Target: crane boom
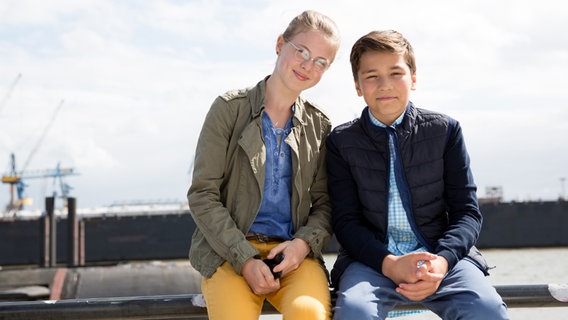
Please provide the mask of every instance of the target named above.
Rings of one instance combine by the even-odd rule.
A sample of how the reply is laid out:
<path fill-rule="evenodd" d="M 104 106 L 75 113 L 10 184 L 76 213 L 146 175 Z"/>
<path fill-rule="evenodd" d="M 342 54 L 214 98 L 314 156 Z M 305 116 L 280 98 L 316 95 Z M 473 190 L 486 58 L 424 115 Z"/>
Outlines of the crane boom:
<path fill-rule="evenodd" d="M 64 100 L 61 100 L 61 101 L 55 110 L 50 120 L 44 129 L 39 139 L 34 147 L 30 153 L 23 166 L 21 171 L 24 173 L 31 160 L 41 145 L 48 131 L 53 123 L 59 112 L 62 106 L 63 106 Z"/>
<path fill-rule="evenodd" d="M 27 186 L 23 180 L 33 178 L 44 178 L 53 177 L 55 182 L 58 178 L 62 191 L 63 195 L 66 199 L 68 191 L 72 188 L 64 183 L 62 177 L 69 175 L 76 175 L 74 169 L 70 168 L 60 168 L 59 163 L 56 169 L 44 170 L 26 171 L 27 167 L 42 143 L 58 114 L 63 105 L 64 100 L 61 101 L 53 113 L 51 118 L 42 132 L 38 140 L 31 151 L 25 162 L 23 167 L 19 170 L 16 169 L 15 158 L 14 154 L 11 155 L 11 171 L 8 173 L 2 176 L 1 181 L 10 185 L 11 200 L 7 207 L 8 210 L 16 210 L 21 209 L 26 199 L 24 199 L 24 190 Z"/>
<path fill-rule="evenodd" d="M 0 113 L 1 113 L 11 96 L 15 87 L 22 76 L 21 74 L 22 73 L 18 74 L 16 78 L 12 83 L 9 88 L 6 94 L 0 102 Z"/>

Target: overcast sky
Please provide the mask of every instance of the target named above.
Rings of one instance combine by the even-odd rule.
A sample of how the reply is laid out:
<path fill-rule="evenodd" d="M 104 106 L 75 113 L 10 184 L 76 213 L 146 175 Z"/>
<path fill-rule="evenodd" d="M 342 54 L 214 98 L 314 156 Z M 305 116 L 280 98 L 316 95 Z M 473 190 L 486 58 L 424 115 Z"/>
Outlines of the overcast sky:
<path fill-rule="evenodd" d="M 484 196 L 487 187 L 502 186 L 505 200 L 556 200 L 562 193 L 562 177 L 568 177 L 568 37 L 565 5 L 556 0 L 524 1 L 324 1 L 211 1 L 21 0 L 0 0 L 0 173 L 10 171 L 10 153 L 16 154 L 17 169 L 35 170 L 54 169 L 59 162 L 62 167 L 74 168 L 80 175 L 66 178 L 79 207 L 92 207 L 127 201 L 172 199 L 184 201 L 190 178 L 189 171 L 203 119 L 215 97 L 224 91 L 253 85 L 274 69 L 276 39 L 295 15 L 306 9 L 315 9 L 332 17 L 340 27 L 343 42 L 337 58 L 318 86 L 303 93 L 327 110 L 335 126 L 358 116 L 365 105 L 355 92 L 348 58 L 351 46 L 357 38 L 375 29 L 394 29 L 402 32 L 414 47 L 417 57 L 417 89 L 410 98 L 418 106 L 446 113 L 461 122 L 471 158 L 479 196 Z M 53 179 L 28 179 L 27 194 L 35 200 L 31 208 L 43 208 L 43 198 L 54 191 Z M 9 198 L 8 185 L 1 185 L 0 206 L 4 207 Z"/>

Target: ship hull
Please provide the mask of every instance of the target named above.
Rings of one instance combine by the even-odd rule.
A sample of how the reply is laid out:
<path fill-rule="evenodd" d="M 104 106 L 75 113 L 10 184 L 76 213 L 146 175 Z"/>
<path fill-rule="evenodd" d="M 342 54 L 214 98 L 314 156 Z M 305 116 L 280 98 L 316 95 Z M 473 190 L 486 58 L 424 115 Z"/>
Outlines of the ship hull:
<path fill-rule="evenodd" d="M 117 213 L 94 216 L 81 216 L 81 222 L 84 231 L 81 236 L 83 245 L 81 251 L 85 265 L 114 263 L 122 261 L 183 259 L 187 257 L 195 224 L 187 210 L 174 210 L 159 213 L 145 212 L 124 214 Z M 481 209 L 484 216 L 483 226 L 477 246 L 481 248 L 516 248 L 539 247 L 559 247 L 568 246 L 568 202 L 525 202 L 513 203 L 482 204 Z M 40 265 L 45 258 L 44 249 L 46 235 L 41 233 L 42 227 L 41 219 L 3 219 L 0 223 L 0 266 L 17 265 Z M 57 220 L 56 249 L 57 263 L 66 263 L 68 250 L 67 219 L 61 217 Z M 337 252 L 338 245 L 334 238 L 325 249 L 326 253 Z"/>

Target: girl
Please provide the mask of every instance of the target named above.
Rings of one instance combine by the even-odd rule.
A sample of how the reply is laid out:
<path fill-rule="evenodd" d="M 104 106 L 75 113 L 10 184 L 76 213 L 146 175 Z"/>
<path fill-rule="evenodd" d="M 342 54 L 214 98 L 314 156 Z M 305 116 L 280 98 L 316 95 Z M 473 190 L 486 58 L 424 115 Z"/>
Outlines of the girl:
<path fill-rule="evenodd" d="M 330 213 L 331 208 L 327 192 L 327 180 L 325 166 L 324 141 L 331 128 L 330 119 L 315 105 L 299 96 L 302 91 L 315 86 L 334 60 L 340 42 L 338 28 L 330 18 L 318 12 L 305 11 L 293 19 L 283 34 L 277 37 L 276 48 L 277 60 L 273 72 L 254 87 L 230 91 L 218 97 L 213 103 L 204 122 L 197 145 L 192 184 L 188 192 L 189 207 L 197 228 L 193 235 L 189 256 L 191 264 L 203 275 L 202 288 L 210 319 L 258 319 L 264 300 L 268 300 L 287 319 L 330 319 L 330 300 L 327 275 L 321 253 L 323 247 L 331 237 Z M 271 269 L 264 259 L 275 261 Z"/>

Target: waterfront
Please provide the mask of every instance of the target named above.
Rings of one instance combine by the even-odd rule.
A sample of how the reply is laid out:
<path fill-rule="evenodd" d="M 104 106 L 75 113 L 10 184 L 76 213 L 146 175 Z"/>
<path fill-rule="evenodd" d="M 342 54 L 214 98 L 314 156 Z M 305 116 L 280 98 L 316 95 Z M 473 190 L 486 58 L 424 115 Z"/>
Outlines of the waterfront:
<path fill-rule="evenodd" d="M 181 294 L 191 292 L 199 292 L 200 275 L 191 269 L 188 260 L 178 260 L 123 263 L 111 266 L 93 266 L 67 269 L 67 278 L 78 280 L 65 284 L 73 288 L 73 292 L 67 292 L 65 297 L 61 296 L 61 299 L 86 299 L 100 297 L 118 297 L 151 296 L 169 294 Z M 492 285 L 544 285 L 551 284 L 562 285 L 564 289 L 558 297 L 567 297 L 568 274 L 564 272 L 568 263 L 568 246 L 566 247 L 522 249 L 502 249 L 482 250 L 491 266 L 496 266 L 488 280 Z M 39 287 L 46 283 L 51 283 L 61 268 L 34 268 L 27 271 L 9 268 L 0 273 L 0 283 L 7 286 L 11 284 L 27 285 L 34 284 Z M 568 301 L 563 307 L 534 309 L 528 308 L 524 309 L 514 308 L 510 310 L 511 319 L 533 319 L 539 317 L 546 319 L 568 319 Z M 395 318 L 411 320 L 421 319 L 432 320 L 440 318 L 428 312 L 414 316 Z M 335 254 L 327 254 L 326 263 L 329 269 L 335 260 Z M 262 320 L 272 320 L 283 319 L 280 315 L 261 316 Z M 38 316 L 29 319 L 42 319 L 43 314 Z"/>
<path fill-rule="evenodd" d="M 494 285 L 533 284 L 568 284 L 568 247 L 562 247 L 560 248 L 538 248 L 516 249 L 491 249 L 481 250 L 486 259 L 491 266 L 495 266 L 487 280 Z M 546 319 L 547 320 L 564 320 L 568 319 L 568 307 L 559 307 L 555 308 L 515 308 L 509 309 L 509 313 L 512 320 Z M 404 320 L 432 320 L 441 318 L 430 312 L 416 315 L 394 318 Z M 334 255 L 326 255 L 326 264 L 330 269 L 335 259 Z M 262 316 L 261 320 L 273 320 L 282 319 L 282 316 Z"/>

